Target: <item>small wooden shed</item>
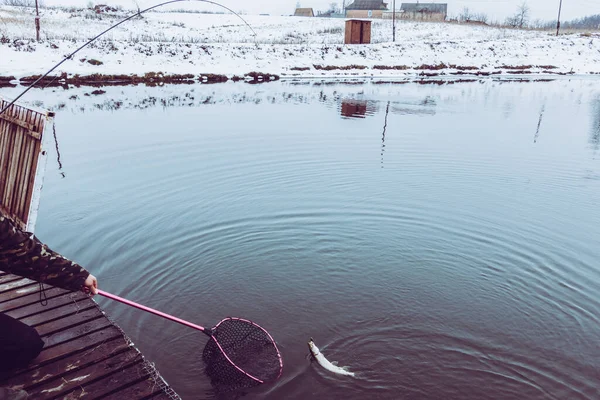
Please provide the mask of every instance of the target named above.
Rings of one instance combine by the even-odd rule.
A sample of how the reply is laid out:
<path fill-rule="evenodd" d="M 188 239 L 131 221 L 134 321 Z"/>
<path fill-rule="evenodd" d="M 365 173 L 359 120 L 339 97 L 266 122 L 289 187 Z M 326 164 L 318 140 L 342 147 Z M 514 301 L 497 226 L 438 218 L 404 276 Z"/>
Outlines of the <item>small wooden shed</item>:
<path fill-rule="evenodd" d="M 369 44 L 371 40 L 371 21 L 351 19 L 346 21 L 345 30 L 345 44 Z"/>

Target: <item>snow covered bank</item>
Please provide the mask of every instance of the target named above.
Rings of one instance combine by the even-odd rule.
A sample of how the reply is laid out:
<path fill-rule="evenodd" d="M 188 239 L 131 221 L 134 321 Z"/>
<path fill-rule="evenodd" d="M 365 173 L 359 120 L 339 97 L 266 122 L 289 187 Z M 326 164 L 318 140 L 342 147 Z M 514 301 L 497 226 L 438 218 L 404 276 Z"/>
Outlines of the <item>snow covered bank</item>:
<path fill-rule="evenodd" d="M 102 75 L 162 73 L 167 74 L 219 74 L 229 76 L 242 76 L 253 71 L 287 77 L 390 77 L 471 74 L 581 74 L 600 73 L 600 33 L 573 34 L 554 37 L 547 32 L 525 31 L 441 23 L 420 23 L 402 22 L 397 25 L 397 43 L 391 43 L 391 21 L 375 20 L 373 24 L 373 45 L 343 45 L 344 20 L 336 19 L 263 16 L 245 16 L 257 36 L 234 15 L 174 13 L 149 13 L 124 24 L 83 50 L 57 70 L 56 74 Z M 32 11 L 0 6 L 0 76 L 24 77 L 43 73 L 87 40 L 116 22 L 128 13 L 96 14 L 88 10 L 42 10 L 42 42 L 35 42 Z"/>

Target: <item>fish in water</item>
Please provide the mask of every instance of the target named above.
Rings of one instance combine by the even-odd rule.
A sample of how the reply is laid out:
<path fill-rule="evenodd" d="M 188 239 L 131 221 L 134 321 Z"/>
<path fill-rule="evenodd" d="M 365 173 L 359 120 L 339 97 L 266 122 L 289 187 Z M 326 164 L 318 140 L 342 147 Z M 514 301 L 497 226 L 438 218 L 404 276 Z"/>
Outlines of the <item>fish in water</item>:
<path fill-rule="evenodd" d="M 325 357 L 314 343 L 313 338 L 309 338 L 308 345 L 310 352 L 312 356 L 321 366 L 327 370 L 341 375 L 350 376 L 354 377 L 355 373 L 348 371 L 346 367 L 340 367 L 329 361 Z"/>

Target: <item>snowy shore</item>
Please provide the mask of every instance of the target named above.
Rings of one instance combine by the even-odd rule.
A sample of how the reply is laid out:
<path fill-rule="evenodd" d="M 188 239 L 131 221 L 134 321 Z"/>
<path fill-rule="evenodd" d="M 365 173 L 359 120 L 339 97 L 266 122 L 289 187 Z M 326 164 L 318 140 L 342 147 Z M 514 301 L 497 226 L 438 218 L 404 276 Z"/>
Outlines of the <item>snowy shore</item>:
<path fill-rule="evenodd" d="M 244 16 L 257 35 L 234 15 L 220 15 L 174 12 L 163 13 L 149 13 L 125 23 L 83 50 L 59 67 L 52 76 L 80 76 L 135 75 L 142 78 L 150 73 L 188 75 L 196 79 L 202 74 L 220 74 L 229 78 L 255 72 L 272 74 L 278 77 L 390 77 L 539 74 L 600 74 L 600 32 L 573 33 L 556 37 L 547 32 L 514 30 L 482 26 L 470 26 L 445 23 L 398 23 L 396 43 L 391 42 L 391 20 L 373 20 L 373 45 L 343 45 L 344 19 L 261 16 Z M 125 11 L 97 14 L 91 10 L 69 10 L 45 9 L 41 10 L 42 40 L 36 43 L 32 10 L 0 6 L 0 75 L 4 80 L 42 74 L 87 40 L 130 13 Z"/>

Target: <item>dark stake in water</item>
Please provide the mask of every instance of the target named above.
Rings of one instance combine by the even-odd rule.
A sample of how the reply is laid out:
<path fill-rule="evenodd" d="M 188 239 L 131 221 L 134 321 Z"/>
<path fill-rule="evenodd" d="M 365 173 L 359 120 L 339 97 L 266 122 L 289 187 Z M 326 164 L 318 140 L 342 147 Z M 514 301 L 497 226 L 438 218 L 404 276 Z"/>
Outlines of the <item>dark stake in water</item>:
<path fill-rule="evenodd" d="M 284 356 L 284 376 L 274 385 L 250 390 L 245 398 L 292 399 L 599 399 L 600 391 L 600 80 L 561 79 L 551 82 L 509 82 L 488 80 L 457 84 L 280 82 L 262 86 L 233 85 L 106 88 L 106 93 L 87 97 L 85 87 L 76 91 L 34 91 L 30 96 L 57 110 L 56 127 L 62 167 L 50 158 L 37 233 L 47 243 L 95 272 L 103 289 L 207 326 L 228 315 L 251 318 L 272 332 Z M 205 335 L 110 301 L 99 300 L 185 400 L 217 397 L 203 372 L 202 353 Z M 357 373 L 356 379 L 332 375 L 307 359 L 307 341 L 311 336 L 329 359 Z"/>

